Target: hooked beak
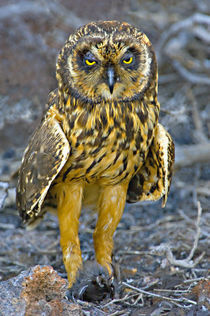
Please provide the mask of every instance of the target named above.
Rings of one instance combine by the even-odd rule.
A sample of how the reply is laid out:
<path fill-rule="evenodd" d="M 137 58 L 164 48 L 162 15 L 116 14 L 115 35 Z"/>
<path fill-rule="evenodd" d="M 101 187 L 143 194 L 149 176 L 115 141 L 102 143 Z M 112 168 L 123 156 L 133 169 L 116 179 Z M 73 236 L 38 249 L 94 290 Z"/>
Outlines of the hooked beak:
<path fill-rule="evenodd" d="M 108 79 L 108 84 L 111 95 L 113 92 L 113 90 L 115 82 L 114 76 L 115 76 L 113 67 L 109 67 L 107 71 Z"/>

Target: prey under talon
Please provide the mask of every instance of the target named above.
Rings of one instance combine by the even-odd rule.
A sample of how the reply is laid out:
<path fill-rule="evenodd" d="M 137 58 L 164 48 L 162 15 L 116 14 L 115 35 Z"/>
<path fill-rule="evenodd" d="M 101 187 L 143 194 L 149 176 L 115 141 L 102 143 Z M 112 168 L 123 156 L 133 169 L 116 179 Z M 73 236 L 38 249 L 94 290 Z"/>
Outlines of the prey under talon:
<path fill-rule="evenodd" d="M 74 299 L 78 299 L 83 301 L 94 302 L 99 302 L 105 299 L 109 298 L 113 299 L 115 292 L 114 277 L 109 275 L 108 271 L 96 262 L 86 262 L 83 268 L 78 276 L 77 280 L 73 286 L 68 292 L 67 297 Z"/>

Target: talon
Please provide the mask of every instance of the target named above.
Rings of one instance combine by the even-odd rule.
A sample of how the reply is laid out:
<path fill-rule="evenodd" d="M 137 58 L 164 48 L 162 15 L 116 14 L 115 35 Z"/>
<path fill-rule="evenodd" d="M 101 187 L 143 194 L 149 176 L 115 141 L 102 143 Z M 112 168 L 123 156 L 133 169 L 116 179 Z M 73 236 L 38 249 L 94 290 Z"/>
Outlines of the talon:
<path fill-rule="evenodd" d="M 113 282 L 114 278 L 109 276 L 107 269 L 95 262 L 86 262 L 83 270 L 81 270 L 76 282 L 73 286 L 71 290 L 71 295 L 73 298 L 77 298 L 84 301 L 93 302 L 99 302 L 106 298 L 114 298 L 115 288 Z"/>

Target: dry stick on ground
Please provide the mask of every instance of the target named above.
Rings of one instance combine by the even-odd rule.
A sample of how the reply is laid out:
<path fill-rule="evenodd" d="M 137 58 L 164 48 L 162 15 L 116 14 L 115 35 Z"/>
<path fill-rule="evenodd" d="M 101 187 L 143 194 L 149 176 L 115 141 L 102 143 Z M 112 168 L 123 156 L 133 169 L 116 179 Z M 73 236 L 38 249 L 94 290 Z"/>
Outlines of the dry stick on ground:
<path fill-rule="evenodd" d="M 194 74 L 190 72 L 190 71 L 183 67 L 181 63 L 177 60 L 173 60 L 172 63 L 174 67 L 181 76 L 185 79 L 194 84 L 203 84 L 210 85 L 210 79 L 207 77 L 203 75 Z"/>
<path fill-rule="evenodd" d="M 192 165 L 196 163 L 208 163 L 210 160 L 210 142 L 203 144 L 190 145 L 184 146 L 176 146 L 175 149 L 175 169 L 180 169 L 178 168 L 186 167 Z"/>
<path fill-rule="evenodd" d="M 133 306 L 137 305 L 142 306 L 144 306 L 144 303 L 142 293 L 139 294 L 137 298 L 137 299 L 135 299 L 134 303 L 129 303 L 125 302 L 135 297 L 136 298 L 137 294 L 135 293 L 136 294 L 130 293 L 126 294 L 123 298 L 116 299 L 113 299 L 113 300 L 104 305 L 103 304 L 103 308 L 104 308 L 116 303 L 120 303 L 124 302 L 126 305 Z M 143 303 L 139 303 L 139 300 L 143 301 L 141 302 Z"/>
<path fill-rule="evenodd" d="M 173 254 L 169 245 L 167 244 L 162 244 L 156 247 L 152 247 L 152 252 L 159 255 L 161 254 L 165 254 L 169 263 L 176 266 L 180 266 L 186 268 L 193 268 L 200 262 L 203 257 L 205 253 L 204 252 L 197 258 L 193 261 L 192 259 L 197 248 L 200 235 L 200 222 L 202 211 L 202 210 L 199 200 L 197 203 L 198 211 L 198 213 L 196 223 L 196 233 L 194 241 L 193 246 L 188 257 L 185 259 L 176 259 Z"/>
<path fill-rule="evenodd" d="M 210 181 L 207 181 L 207 182 L 203 184 L 204 183 L 198 184 L 200 185 L 196 187 L 196 191 L 197 195 L 208 197 L 210 197 Z M 177 189 L 181 189 L 186 188 L 186 182 L 178 181 L 176 181 L 176 187 Z M 195 189 L 195 185 L 187 185 L 187 188 L 188 192 L 193 192 Z M 182 210 L 178 210 L 178 211 L 183 217 L 185 216 L 186 218 L 186 214 L 182 213 Z M 192 221 L 191 219 L 190 221 Z"/>
<path fill-rule="evenodd" d="M 126 316 L 130 315 L 130 312 L 125 313 L 127 312 L 124 310 L 120 311 L 116 311 L 113 313 L 108 315 L 111 316 L 120 316 L 121 315 Z"/>
<path fill-rule="evenodd" d="M 177 303 L 180 303 L 185 302 L 190 304 L 197 305 L 197 302 L 190 300 L 184 297 L 178 298 L 173 298 L 165 296 L 164 296 L 150 292 L 144 290 L 133 286 L 125 282 L 122 282 L 122 284 L 128 288 L 129 288 L 138 292 L 152 297 L 161 298 L 161 299 L 169 301 L 178 306 L 184 308 L 188 308 L 191 306 L 183 306 Z"/>
<path fill-rule="evenodd" d="M 192 86 L 191 86 L 187 89 L 186 93 L 189 100 L 190 104 L 192 104 L 192 116 L 195 129 L 193 129 L 193 136 L 197 143 L 201 143 L 206 144 L 208 143 L 208 139 L 205 134 L 204 131 L 203 122 L 201 118 L 200 113 L 198 108 L 198 104 L 195 95 L 194 97 Z"/>

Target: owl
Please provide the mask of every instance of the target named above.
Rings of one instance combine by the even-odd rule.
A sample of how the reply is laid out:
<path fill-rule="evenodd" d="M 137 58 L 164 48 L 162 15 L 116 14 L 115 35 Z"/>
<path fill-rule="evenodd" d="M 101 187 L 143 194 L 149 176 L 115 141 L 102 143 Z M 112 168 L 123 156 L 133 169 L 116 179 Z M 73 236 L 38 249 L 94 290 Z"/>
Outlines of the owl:
<path fill-rule="evenodd" d="M 116 21 L 99 21 L 90 23 L 80 28 L 67 40 L 58 57 L 56 68 L 56 76 L 59 88 L 50 93 L 45 115 L 31 138 L 28 146 L 25 151 L 20 169 L 17 190 L 17 206 L 24 221 L 30 227 L 40 220 L 47 210 L 56 210 L 59 222 L 61 248 L 70 288 L 75 281 L 78 271 L 82 266 L 80 243 L 78 235 L 80 213 L 83 206 L 94 209 L 99 213 L 93 236 L 96 261 L 112 276 L 112 263 L 113 235 L 121 218 L 126 201 L 131 203 L 139 201 L 163 199 L 163 206 L 165 206 L 171 182 L 174 159 L 174 144 L 169 134 L 158 121 L 160 106 L 157 99 L 158 89 L 158 74 L 155 54 L 151 43 L 145 34 L 129 24 Z"/>

